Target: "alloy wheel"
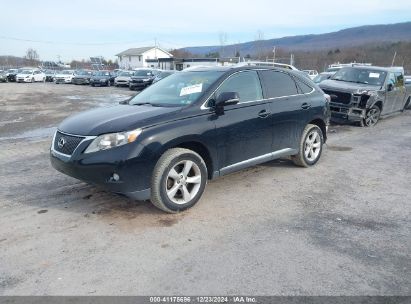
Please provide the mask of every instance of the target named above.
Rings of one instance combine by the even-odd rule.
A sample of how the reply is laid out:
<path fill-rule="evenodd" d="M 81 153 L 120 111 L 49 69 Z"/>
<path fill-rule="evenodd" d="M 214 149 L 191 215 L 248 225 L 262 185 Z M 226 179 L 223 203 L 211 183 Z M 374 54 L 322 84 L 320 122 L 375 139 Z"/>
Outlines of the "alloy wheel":
<path fill-rule="evenodd" d="M 366 116 L 364 119 L 364 124 L 367 126 L 373 126 L 377 123 L 379 119 L 380 113 L 379 109 L 375 107 L 374 107 L 367 111 Z"/>
<path fill-rule="evenodd" d="M 173 203 L 180 204 L 185 204 L 191 201 L 195 197 L 199 190 L 201 185 L 202 178 L 200 169 L 198 165 L 190 160 L 184 160 L 173 166 L 173 168 L 169 172 L 166 179 L 166 192 L 168 197 Z"/>
<path fill-rule="evenodd" d="M 304 154 L 307 160 L 311 162 L 315 161 L 318 157 L 320 153 L 321 149 L 321 137 L 317 130 L 312 130 L 307 136 L 304 145 Z"/>

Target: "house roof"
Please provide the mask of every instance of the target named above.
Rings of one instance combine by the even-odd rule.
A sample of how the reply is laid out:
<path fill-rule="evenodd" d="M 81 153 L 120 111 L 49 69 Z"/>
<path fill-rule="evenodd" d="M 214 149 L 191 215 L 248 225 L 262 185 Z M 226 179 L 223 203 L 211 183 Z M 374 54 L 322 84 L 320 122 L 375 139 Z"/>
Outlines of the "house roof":
<path fill-rule="evenodd" d="M 152 49 L 157 48 L 157 49 L 162 51 L 169 55 L 171 58 L 172 56 L 172 54 L 159 47 L 151 46 L 148 47 L 132 48 L 131 48 L 124 51 L 120 53 L 116 54 L 116 56 L 135 56 L 142 55 L 146 52 Z"/>

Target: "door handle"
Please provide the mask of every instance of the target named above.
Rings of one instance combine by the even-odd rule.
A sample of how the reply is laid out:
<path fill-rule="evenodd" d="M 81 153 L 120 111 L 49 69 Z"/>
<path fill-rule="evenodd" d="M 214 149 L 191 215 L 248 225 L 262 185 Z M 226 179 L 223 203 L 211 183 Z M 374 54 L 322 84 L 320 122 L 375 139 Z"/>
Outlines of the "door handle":
<path fill-rule="evenodd" d="M 311 108 L 311 105 L 307 103 L 303 103 L 301 106 L 302 109 L 306 110 Z"/>
<path fill-rule="evenodd" d="M 265 118 L 271 115 L 271 112 L 268 111 L 264 109 L 265 110 L 261 110 L 258 114 L 259 117 L 261 118 Z"/>

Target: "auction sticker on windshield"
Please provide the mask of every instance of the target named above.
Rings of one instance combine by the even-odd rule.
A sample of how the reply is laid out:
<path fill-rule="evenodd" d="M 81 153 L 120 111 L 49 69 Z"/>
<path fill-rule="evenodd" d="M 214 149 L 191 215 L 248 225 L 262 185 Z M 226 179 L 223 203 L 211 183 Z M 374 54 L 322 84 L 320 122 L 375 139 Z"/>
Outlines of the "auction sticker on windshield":
<path fill-rule="evenodd" d="M 202 83 L 198 84 L 185 87 L 182 88 L 180 92 L 180 96 L 182 96 L 189 95 L 194 93 L 198 93 L 202 92 Z"/>
<path fill-rule="evenodd" d="M 369 72 L 369 78 L 379 78 L 380 77 L 380 73 L 371 72 L 370 74 Z"/>

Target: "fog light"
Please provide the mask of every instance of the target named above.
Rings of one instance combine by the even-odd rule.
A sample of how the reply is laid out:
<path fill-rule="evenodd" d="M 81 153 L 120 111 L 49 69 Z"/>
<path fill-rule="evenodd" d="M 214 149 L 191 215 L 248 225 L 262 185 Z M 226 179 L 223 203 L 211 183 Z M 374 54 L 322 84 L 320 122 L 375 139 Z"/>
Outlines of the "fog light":
<path fill-rule="evenodd" d="M 116 181 L 115 182 L 120 180 L 120 176 L 118 174 L 114 173 L 113 172 L 111 179 L 112 181 Z"/>

